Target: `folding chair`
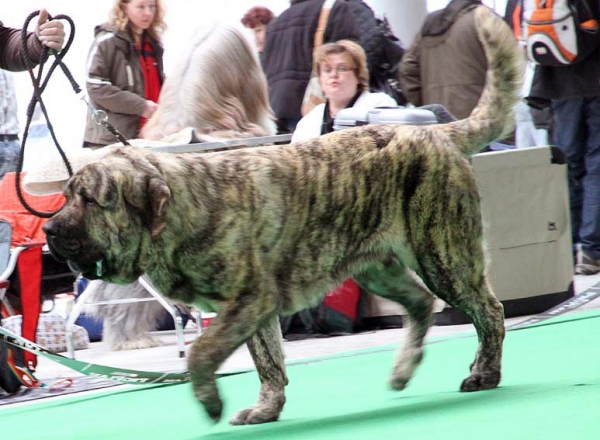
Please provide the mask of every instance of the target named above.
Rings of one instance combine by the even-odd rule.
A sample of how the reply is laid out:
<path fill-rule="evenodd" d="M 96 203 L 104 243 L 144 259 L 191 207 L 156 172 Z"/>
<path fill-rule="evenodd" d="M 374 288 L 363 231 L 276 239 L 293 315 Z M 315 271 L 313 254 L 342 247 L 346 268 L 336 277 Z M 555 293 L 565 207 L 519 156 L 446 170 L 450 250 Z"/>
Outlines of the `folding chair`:
<path fill-rule="evenodd" d="M 11 261 L 11 250 L 12 226 L 6 221 L 0 219 L 0 302 L 3 302 L 7 289 L 11 286 L 8 278 L 14 269 L 14 265 L 16 264 L 16 258 Z"/>
<path fill-rule="evenodd" d="M 18 291 L 21 302 L 21 313 L 23 317 L 21 335 L 27 339 L 35 341 L 38 321 L 41 310 L 43 270 L 44 258 L 51 259 L 49 252 L 43 250 L 45 243 L 45 235 L 41 229 L 47 220 L 35 216 L 28 212 L 22 205 L 16 194 L 15 186 L 16 178 L 15 173 L 6 173 L 0 182 L 0 220 L 2 220 L 2 241 L 0 253 L 0 278 L 2 285 L 0 292 L 5 315 L 14 315 L 13 305 L 8 302 L 6 296 L 7 290 Z M 35 196 L 22 192 L 28 204 L 41 211 L 57 211 L 64 203 L 64 197 L 60 194 L 48 196 Z M 25 359 L 26 365 L 30 370 L 35 371 L 37 360 L 35 355 L 25 352 Z M 66 284 L 72 286 L 75 276 L 68 272 L 73 278 Z M 51 283 L 57 282 L 51 279 Z"/>
<path fill-rule="evenodd" d="M 36 366 L 36 357 L 30 353 L 24 352 L 16 353 L 14 348 L 3 346 L 0 358 L 1 382 L 1 387 L 11 394 L 18 391 L 22 385 L 28 386 L 39 386 L 32 374 Z M 9 279 L 16 267 L 19 256 L 22 252 L 34 247 L 41 247 L 42 243 L 11 247 L 12 235 L 12 225 L 4 220 L 0 220 L 0 308 L 3 316 L 10 316 L 16 314 L 10 303 L 6 298 L 6 294 L 11 284 Z M 26 324 L 29 331 L 22 331 L 23 336 L 35 341 L 35 331 L 37 327 L 37 315 L 34 319 L 23 320 L 23 329 Z M 23 380 L 24 374 L 29 378 L 29 382 Z M 13 369 L 15 374 L 11 374 L 9 367 Z"/>
<path fill-rule="evenodd" d="M 17 246 L 11 249 L 12 227 L 10 223 L 5 220 L 0 219 L 0 301 L 9 316 L 16 314 L 8 301 L 5 301 L 5 296 L 10 284 L 9 278 L 13 273 L 17 264 L 18 258 L 22 251 L 26 250 L 32 247 L 40 247 L 44 245 L 41 243 L 33 243 L 29 245 L 23 245 Z"/>

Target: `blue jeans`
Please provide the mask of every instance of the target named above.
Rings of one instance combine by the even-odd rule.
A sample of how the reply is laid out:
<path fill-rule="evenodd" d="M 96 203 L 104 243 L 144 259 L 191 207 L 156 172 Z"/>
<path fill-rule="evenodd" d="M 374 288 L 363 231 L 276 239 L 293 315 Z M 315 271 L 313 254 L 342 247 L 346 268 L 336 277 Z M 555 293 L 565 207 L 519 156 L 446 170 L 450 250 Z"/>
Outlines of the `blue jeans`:
<path fill-rule="evenodd" d="M 18 140 L 13 140 L 9 141 L 0 141 L 0 181 L 5 173 L 15 171 L 17 165 L 20 149 L 20 145 Z"/>
<path fill-rule="evenodd" d="M 569 188 L 573 244 L 580 243 L 583 250 L 595 259 L 600 259 L 600 96 L 591 98 L 577 98 L 553 101 L 554 121 L 554 142 L 566 155 L 568 167 Z"/>

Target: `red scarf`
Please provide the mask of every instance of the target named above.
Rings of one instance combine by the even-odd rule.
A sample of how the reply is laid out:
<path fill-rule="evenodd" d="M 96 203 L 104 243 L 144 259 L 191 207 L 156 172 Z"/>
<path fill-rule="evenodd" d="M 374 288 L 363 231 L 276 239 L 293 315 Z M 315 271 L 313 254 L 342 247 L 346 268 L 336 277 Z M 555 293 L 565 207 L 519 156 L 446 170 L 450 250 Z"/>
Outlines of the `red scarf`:
<path fill-rule="evenodd" d="M 158 102 L 161 86 L 160 76 L 155 51 L 145 32 L 142 36 L 142 43 L 136 47 L 140 54 L 140 62 L 143 74 L 145 87 L 144 94 L 145 98 L 154 102 Z M 143 127 L 147 120 L 147 119 L 141 116 L 139 130 Z"/>

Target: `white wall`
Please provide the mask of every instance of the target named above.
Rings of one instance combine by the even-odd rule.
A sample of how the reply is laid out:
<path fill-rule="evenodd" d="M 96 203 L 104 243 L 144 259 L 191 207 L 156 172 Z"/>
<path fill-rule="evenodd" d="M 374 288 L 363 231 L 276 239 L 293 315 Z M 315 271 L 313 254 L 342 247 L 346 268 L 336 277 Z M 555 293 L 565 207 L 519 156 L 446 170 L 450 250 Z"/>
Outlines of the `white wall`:
<path fill-rule="evenodd" d="M 239 21 L 245 12 L 254 5 L 260 4 L 269 8 L 277 15 L 289 6 L 289 0 L 164 0 L 167 9 L 165 18 L 168 28 L 164 36 L 165 54 L 164 59 L 167 76 L 178 57 L 179 49 L 196 29 L 216 21 L 232 24 L 242 29 L 247 38 L 252 42 L 251 32 L 243 27 Z M 29 0 L 25 2 L 13 2 L 10 8 L 3 8 L 0 14 L 0 19 L 8 26 L 21 28 L 25 19 L 30 12 L 46 7 L 52 15 L 65 14 L 72 18 L 76 26 L 74 43 L 64 60 L 80 86 L 84 86 L 85 64 L 88 50 L 93 40 L 93 28 L 105 21 L 109 10 L 113 4 L 113 0 Z M 62 72 L 56 71 L 44 95 L 46 104 L 59 141 L 64 149 L 79 148 L 82 141 L 86 108 L 84 103 L 76 97 Z M 407 45 L 411 43 L 414 35 L 421 26 L 431 0 L 365 0 L 379 16 L 386 15 L 389 20 L 396 35 Z M 14 74 L 17 89 L 21 126 L 23 129 L 25 110 L 33 92 L 27 72 Z M 26 166 L 30 157 L 41 157 L 32 145 L 31 154 L 26 157 Z M 55 148 L 52 144 L 43 148 Z"/>
<path fill-rule="evenodd" d="M 52 15 L 64 14 L 69 16 L 75 23 L 75 35 L 74 42 L 64 60 L 79 85 L 84 88 L 85 66 L 88 50 L 93 40 L 93 30 L 95 26 L 106 21 L 107 15 L 113 4 L 113 0 L 80 1 L 76 0 L 29 0 L 25 2 L 14 2 L 10 8 L 2 8 L 0 18 L 6 26 L 21 28 L 27 16 L 33 11 L 46 7 Z M 166 20 L 168 28 L 164 36 L 165 54 L 164 58 L 166 74 L 178 58 L 178 47 L 182 46 L 195 29 L 207 24 L 218 21 L 238 26 L 251 42 L 252 37 L 249 31 L 243 27 L 239 21 L 245 12 L 251 7 L 257 4 L 257 0 L 166 0 Z M 64 149 L 77 148 L 81 146 L 85 121 L 86 105 L 77 98 L 65 76 L 58 68 L 52 78 L 43 96 L 46 105 L 59 142 Z M 25 111 L 33 92 L 28 72 L 14 73 L 22 130 L 25 124 Z M 277 14 L 286 9 L 289 4 L 287 0 L 259 0 L 261 4 L 267 6 Z M 41 161 L 44 153 L 41 146 L 31 145 L 25 166 L 33 157 Z M 43 145 L 44 149 L 54 148 L 53 144 Z"/>
<path fill-rule="evenodd" d="M 387 17 L 396 36 L 398 36 L 405 46 L 410 45 L 414 36 L 420 28 L 427 13 L 427 2 L 423 0 L 366 0 L 378 16 L 386 16 Z"/>

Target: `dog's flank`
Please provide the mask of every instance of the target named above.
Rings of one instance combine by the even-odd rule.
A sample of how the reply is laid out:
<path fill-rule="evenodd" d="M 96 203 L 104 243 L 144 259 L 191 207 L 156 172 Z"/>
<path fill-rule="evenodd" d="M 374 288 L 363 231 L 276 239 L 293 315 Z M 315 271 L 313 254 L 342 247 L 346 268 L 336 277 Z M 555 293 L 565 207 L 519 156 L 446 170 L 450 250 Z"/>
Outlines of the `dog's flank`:
<path fill-rule="evenodd" d="M 257 404 L 234 415 L 231 424 L 261 423 L 278 419 L 285 400 L 284 388 L 287 383 L 277 318 L 278 314 L 294 312 L 321 299 L 335 284 L 352 275 L 365 290 L 401 303 L 407 311 L 408 336 L 392 371 L 390 386 L 399 390 L 405 387 L 423 356 L 423 341 L 432 318 L 433 293 L 470 318 L 478 332 L 479 346 L 469 374 L 460 385 L 463 392 L 495 388 L 500 380 L 504 327 L 502 306 L 492 293 L 486 276 L 479 197 L 475 179 L 466 157 L 478 145 L 493 141 L 509 124 L 485 117 L 488 105 L 507 114 L 518 92 L 511 90 L 502 105 L 483 98 L 472 120 L 427 127 L 371 125 L 337 132 L 307 142 L 285 146 L 272 146 L 210 154 L 160 154 L 133 147 L 116 148 L 97 162 L 80 169 L 67 183 L 65 207 L 44 226 L 51 251 L 58 257 L 69 261 L 89 277 L 98 278 L 97 268 L 100 263 L 104 280 L 127 283 L 145 273 L 157 288 L 172 299 L 219 311 L 206 332 L 194 342 L 188 357 L 194 394 L 214 420 L 219 420 L 223 409 L 213 373 L 239 345 L 247 341 L 262 384 Z M 497 91 L 517 86 L 513 79 L 520 74 L 518 64 L 500 65 L 492 58 L 488 65 L 494 70 L 485 94 L 494 97 Z M 501 38 L 495 43 L 507 49 L 485 50 L 489 56 L 501 56 L 505 63 L 519 58 L 515 39 Z M 495 26 L 487 44 L 510 31 L 506 24 Z"/>

